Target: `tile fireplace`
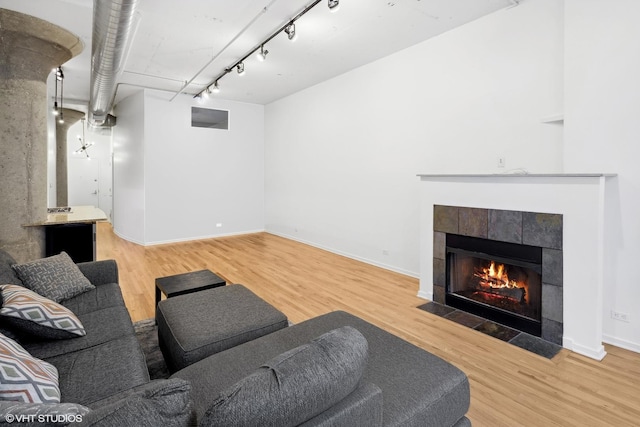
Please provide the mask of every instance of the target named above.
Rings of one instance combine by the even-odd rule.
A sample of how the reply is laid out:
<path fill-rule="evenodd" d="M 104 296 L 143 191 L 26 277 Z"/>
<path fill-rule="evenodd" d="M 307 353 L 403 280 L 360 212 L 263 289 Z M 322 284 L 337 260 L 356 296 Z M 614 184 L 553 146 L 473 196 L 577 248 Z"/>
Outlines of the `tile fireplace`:
<path fill-rule="evenodd" d="M 561 345 L 563 328 L 562 297 L 562 215 L 530 212 L 435 205 L 433 216 L 434 220 L 433 277 L 434 301 L 465 311 Z"/>
<path fill-rule="evenodd" d="M 603 322 L 606 292 L 610 282 L 605 274 L 610 268 L 615 250 L 608 236 L 616 232 L 615 199 L 614 186 L 609 185 L 617 180 L 615 174 L 591 173 L 560 173 L 556 174 L 420 174 L 420 288 L 417 295 L 442 306 L 446 305 L 447 283 L 447 235 L 451 234 L 541 248 L 540 335 L 545 342 L 561 343 L 562 347 L 600 361 L 607 354 L 603 345 Z M 523 292 L 515 290 L 498 292 L 504 294 Z M 510 283 L 513 267 L 507 267 Z M 494 268 L 503 263 L 495 259 Z M 492 268 L 480 265 L 480 270 Z"/>

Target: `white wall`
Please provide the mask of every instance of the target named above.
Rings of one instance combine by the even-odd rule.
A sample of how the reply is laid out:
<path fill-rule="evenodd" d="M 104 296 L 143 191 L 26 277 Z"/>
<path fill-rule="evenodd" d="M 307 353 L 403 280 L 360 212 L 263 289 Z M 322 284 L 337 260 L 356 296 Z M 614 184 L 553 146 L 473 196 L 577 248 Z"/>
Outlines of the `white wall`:
<path fill-rule="evenodd" d="M 640 255 L 640 173 L 637 163 L 640 158 L 640 77 L 640 28 L 637 18 L 640 14 L 640 3 L 636 0 L 565 0 L 566 25 L 565 30 L 565 159 L 566 171 L 605 171 L 619 174 L 613 189 L 606 197 L 612 204 L 609 228 L 613 230 L 607 237 L 607 256 L 614 267 L 606 273 L 607 280 L 604 291 L 604 332 L 606 342 L 640 352 L 640 313 L 638 309 L 640 294 L 636 269 Z M 630 315 L 630 323 L 625 323 L 611 319 L 611 309 Z"/>
<path fill-rule="evenodd" d="M 112 216 L 111 190 L 112 188 L 111 137 L 109 129 L 93 131 L 88 125 L 84 136 L 87 144 L 94 143 L 87 150 L 89 157 L 83 152 L 76 152 L 81 146 L 78 136 L 82 135 L 83 120 L 81 120 L 70 126 L 67 135 L 68 204 L 72 206 L 91 205 L 100 208 L 110 220 Z M 93 191 L 97 191 L 97 195 L 91 195 Z"/>
<path fill-rule="evenodd" d="M 145 168 L 144 125 L 145 116 L 144 111 L 144 93 L 140 92 L 127 98 L 119 103 L 114 110 L 118 122 L 112 131 L 113 147 L 113 225 L 115 233 L 126 240 L 141 244 L 145 243 L 145 185 L 144 172 Z"/>
<path fill-rule="evenodd" d="M 117 124 L 113 129 L 114 151 L 114 231 L 123 238 L 146 245 L 260 231 L 264 230 L 264 107 L 260 105 L 217 100 L 200 103 L 189 96 L 180 96 L 169 103 L 172 93 L 148 90 L 123 100 L 116 108 Z M 230 111 L 230 130 L 191 128 L 191 106 L 223 109 Z"/>
<path fill-rule="evenodd" d="M 419 270 L 419 220 L 418 173 L 497 172 L 523 167 L 532 172 L 557 172 L 562 170 L 562 127 L 540 123 L 540 118 L 562 111 L 563 12 L 562 3 L 555 0 L 524 1 L 520 6 L 498 12 L 388 57 L 266 106 L 266 230 L 416 276 Z M 506 157 L 506 169 L 497 169 L 497 157 Z"/>
<path fill-rule="evenodd" d="M 171 94 L 157 91 L 147 91 L 145 98 L 145 135 L 146 229 L 145 244 L 151 244 L 259 231 L 264 230 L 264 107 L 260 105 L 210 99 L 202 103 L 195 100 L 190 96 L 180 96 L 170 103 Z M 229 110 L 230 130 L 191 128 L 191 106 Z"/>

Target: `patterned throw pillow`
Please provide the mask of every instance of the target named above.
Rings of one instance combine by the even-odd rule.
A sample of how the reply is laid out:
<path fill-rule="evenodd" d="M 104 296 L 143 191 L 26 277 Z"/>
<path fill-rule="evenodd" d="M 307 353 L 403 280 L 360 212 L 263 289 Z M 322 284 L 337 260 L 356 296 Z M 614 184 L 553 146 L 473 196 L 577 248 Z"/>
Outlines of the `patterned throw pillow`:
<path fill-rule="evenodd" d="M 8 284 L 9 285 L 0 285 L 0 295 L 3 301 L 0 313 L 8 323 L 18 329 L 40 337 L 55 339 L 62 339 L 73 338 L 86 335 L 85 329 L 79 319 L 67 308 L 21 286 Z"/>
<path fill-rule="evenodd" d="M 0 337 L 0 400 L 6 400 L 35 403 L 60 403 L 60 392 L 58 384 L 58 371 L 53 365 L 32 356 L 17 343 L 1 334 Z"/>
<path fill-rule="evenodd" d="M 60 302 L 95 288 L 72 260 L 65 252 L 61 252 L 60 254 L 46 258 L 40 259 L 22 264 L 14 264 L 12 267 L 26 287 L 43 296 L 56 302 Z"/>

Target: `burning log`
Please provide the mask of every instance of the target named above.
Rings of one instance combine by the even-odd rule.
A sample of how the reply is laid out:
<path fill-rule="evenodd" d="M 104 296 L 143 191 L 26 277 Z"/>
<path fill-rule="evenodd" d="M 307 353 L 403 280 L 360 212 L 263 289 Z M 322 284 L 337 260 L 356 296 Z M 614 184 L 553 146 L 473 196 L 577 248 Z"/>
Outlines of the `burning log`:
<path fill-rule="evenodd" d="M 524 288 L 514 287 L 516 288 L 504 287 L 500 287 L 482 286 L 480 290 L 482 292 L 500 296 L 512 299 L 521 303 L 523 303 L 525 299 L 526 292 Z"/>

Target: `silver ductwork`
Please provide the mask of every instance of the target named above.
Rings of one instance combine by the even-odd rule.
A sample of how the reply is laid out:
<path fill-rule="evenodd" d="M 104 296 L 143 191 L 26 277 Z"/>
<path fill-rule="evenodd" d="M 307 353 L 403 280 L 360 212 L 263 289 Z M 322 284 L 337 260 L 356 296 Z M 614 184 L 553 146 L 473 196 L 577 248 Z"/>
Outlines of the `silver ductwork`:
<path fill-rule="evenodd" d="M 123 70 L 128 48 L 135 32 L 137 22 L 136 9 L 138 0 L 94 0 L 91 67 L 90 95 L 89 110 L 89 122 L 95 126 L 105 125 L 111 109 L 116 88 L 117 78 Z"/>

